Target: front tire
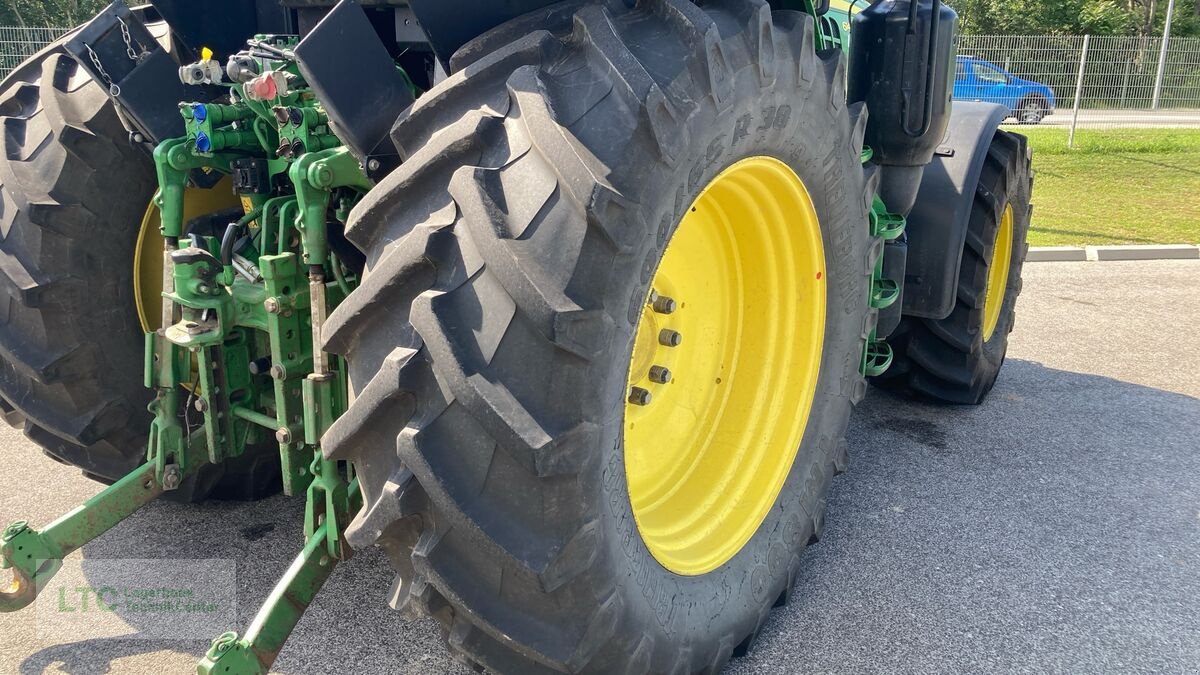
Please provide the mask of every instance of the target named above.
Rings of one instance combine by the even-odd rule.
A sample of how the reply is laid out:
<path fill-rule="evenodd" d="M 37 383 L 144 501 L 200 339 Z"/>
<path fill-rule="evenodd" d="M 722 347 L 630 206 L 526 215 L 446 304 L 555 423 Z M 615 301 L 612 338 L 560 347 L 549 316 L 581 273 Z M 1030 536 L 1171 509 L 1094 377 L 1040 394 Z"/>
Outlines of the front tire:
<path fill-rule="evenodd" d="M 764 1 L 730 0 L 700 7 L 683 0 L 568 4 L 498 29 L 459 53 L 455 73 L 416 102 L 392 134 L 406 161 L 354 209 L 346 234 L 368 257 L 362 285 L 330 316 L 324 334 L 327 349 L 347 356 L 354 402 L 322 440 L 327 456 L 354 461 L 365 505 L 346 533 L 353 546 L 381 545 L 399 574 L 389 602 L 406 613 L 439 619 L 451 650 L 471 664 L 502 672 L 714 672 L 751 646 L 772 607 L 788 600 L 804 546 L 819 535 L 830 478 L 846 464 L 844 435 L 852 402 L 863 396 L 861 357 L 875 318 L 867 303 L 871 273 L 882 246 L 868 235 L 867 210 L 874 187 L 859 164 L 865 110 L 845 104 L 843 56 L 837 50 L 815 54 L 812 20 L 802 13 L 772 12 Z M 763 155 L 783 163 L 808 187 L 819 221 L 827 275 L 825 332 L 812 411 L 795 455 L 778 495 L 747 543 L 716 569 L 688 575 L 671 572 L 651 554 L 634 519 L 627 485 L 623 426 L 633 339 L 652 279 L 678 224 L 703 188 L 739 160 Z"/>
<path fill-rule="evenodd" d="M 997 129 L 989 147 L 971 209 L 959 275 L 956 302 L 950 316 L 939 320 L 905 316 L 888 342 L 893 346 L 894 360 L 888 371 L 873 380 L 873 384 L 898 392 L 946 403 L 980 404 L 993 387 L 1005 359 L 1009 335 L 1014 326 L 1016 302 L 1022 287 L 1021 272 L 1028 248 L 1027 239 L 1031 210 L 1032 173 L 1030 152 L 1024 136 Z"/>

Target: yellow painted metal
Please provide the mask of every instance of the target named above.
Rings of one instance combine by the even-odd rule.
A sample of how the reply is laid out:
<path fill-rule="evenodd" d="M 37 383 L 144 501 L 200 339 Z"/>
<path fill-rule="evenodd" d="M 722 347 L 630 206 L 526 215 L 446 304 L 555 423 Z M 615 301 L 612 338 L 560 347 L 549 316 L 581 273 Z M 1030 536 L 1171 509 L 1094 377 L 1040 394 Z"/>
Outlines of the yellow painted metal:
<path fill-rule="evenodd" d="M 1011 204 L 1007 204 L 1002 214 L 991 259 L 989 265 L 983 315 L 983 341 L 988 342 L 994 333 L 1000 317 L 1006 293 L 1011 262 L 1013 242 L 1013 210 Z"/>
<path fill-rule="evenodd" d="M 661 260 L 635 336 L 627 384 L 651 393 L 646 405 L 626 402 L 624 426 L 625 470 L 632 509 L 641 537 L 660 565 L 680 575 L 705 575 L 730 560 L 752 537 L 776 501 L 797 454 L 807 424 L 817 386 L 825 329 L 826 297 L 825 259 L 819 220 L 804 182 L 784 163 L 768 156 L 743 159 L 724 170 L 705 187 L 681 221 Z M 675 300 L 676 310 L 666 314 L 653 307 L 654 298 Z M 676 331 L 681 337 L 678 346 L 663 345 L 663 331 Z M 655 365 L 670 370 L 669 382 L 661 383 L 662 371 L 651 372 Z"/>
<path fill-rule="evenodd" d="M 163 241 L 160 230 L 161 221 L 158 209 L 151 200 L 144 214 L 136 242 L 133 262 L 135 303 L 142 329 L 147 332 L 155 330 L 161 325 L 161 309 Z M 200 216 L 238 206 L 240 201 L 232 191 L 232 184 L 229 178 L 224 178 L 210 189 L 187 188 L 184 198 L 184 223 Z"/>

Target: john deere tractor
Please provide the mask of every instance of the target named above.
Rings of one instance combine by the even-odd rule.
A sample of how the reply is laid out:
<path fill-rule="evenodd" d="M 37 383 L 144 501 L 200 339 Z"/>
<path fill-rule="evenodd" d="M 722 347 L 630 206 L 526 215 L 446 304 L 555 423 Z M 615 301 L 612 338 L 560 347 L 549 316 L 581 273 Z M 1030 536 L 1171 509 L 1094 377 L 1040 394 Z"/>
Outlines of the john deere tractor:
<path fill-rule="evenodd" d="M 345 0 L 158 0 L 132 9 L 119 1 L 14 70 L 0 86 L 0 280 L 7 295 L 0 325 L 0 407 L 46 453 L 108 485 L 95 498 L 43 528 L 17 521 L 0 538 L 0 560 L 13 576 L 0 610 L 27 607 L 69 554 L 151 500 L 252 499 L 278 491 L 308 501 L 296 560 L 247 631 L 219 636 L 199 666 L 202 673 L 263 673 L 337 562 L 366 547 L 381 546 L 397 574 L 387 601 L 404 615 L 437 619 L 452 653 L 476 668 L 509 673 L 711 673 L 752 647 L 770 611 L 793 598 L 803 548 L 819 539 L 831 478 L 847 468 L 846 426 L 869 381 L 904 396 L 977 405 L 996 382 L 1012 327 L 1030 213 L 1030 153 L 1023 137 L 999 129 L 1003 107 L 950 101 L 956 14 L 938 0 L 821 0 Z"/>

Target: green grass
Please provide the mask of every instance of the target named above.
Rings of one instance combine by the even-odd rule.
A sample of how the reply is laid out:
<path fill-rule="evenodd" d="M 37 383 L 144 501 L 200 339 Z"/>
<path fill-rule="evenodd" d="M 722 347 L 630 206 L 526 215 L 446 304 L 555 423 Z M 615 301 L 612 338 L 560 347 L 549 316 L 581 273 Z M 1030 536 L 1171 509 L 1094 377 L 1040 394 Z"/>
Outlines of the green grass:
<path fill-rule="evenodd" d="M 1015 130 L 1028 136 L 1034 153 L 1035 184 L 1033 194 L 1034 210 L 1029 241 L 1032 246 L 1074 245 L 1200 243 L 1200 129 L 1077 130 L 1074 149 L 1066 149 L 1066 129 L 1021 127 Z"/>

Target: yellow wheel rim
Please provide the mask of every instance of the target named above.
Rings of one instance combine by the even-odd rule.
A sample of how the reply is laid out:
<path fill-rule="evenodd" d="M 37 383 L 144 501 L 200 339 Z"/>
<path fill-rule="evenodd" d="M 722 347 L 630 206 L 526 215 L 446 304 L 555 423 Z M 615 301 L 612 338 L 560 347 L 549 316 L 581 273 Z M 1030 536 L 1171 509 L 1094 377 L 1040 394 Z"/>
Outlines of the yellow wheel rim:
<path fill-rule="evenodd" d="M 158 209 L 151 200 L 144 214 L 135 246 L 133 267 L 135 304 L 142 329 L 147 332 L 159 329 L 161 322 L 161 311 L 163 239 L 160 232 L 161 221 Z M 237 206 L 240 202 L 232 192 L 230 179 L 225 178 L 210 189 L 187 188 L 184 198 L 184 222 L 217 211 Z"/>
<path fill-rule="evenodd" d="M 983 342 L 989 341 L 994 333 L 1000 317 L 1006 293 L 1012 254 L 1013 232 L 1013 212 L 1011 204 L 1007 204 L 1002 214 L 989 267 L 983 314 Z"/>
<path fill-rule="evenodd" d="M 787 165 L 768 156 L 741 160 L 719 174 L 704 188 L 680 223 L 661 260 L 636 333 L 629 374 L 624 426 L 626 475 L 632 509 L 640 534 L 651 553 L 666 569 L 681 575 L 699 575 L 712 571 L 732 558 L 751 538 L 777 499 L 798 451 L 816 391 L 825 330 L 826 288 L 824 252 L 818 216 L 804 183 Z"/>

